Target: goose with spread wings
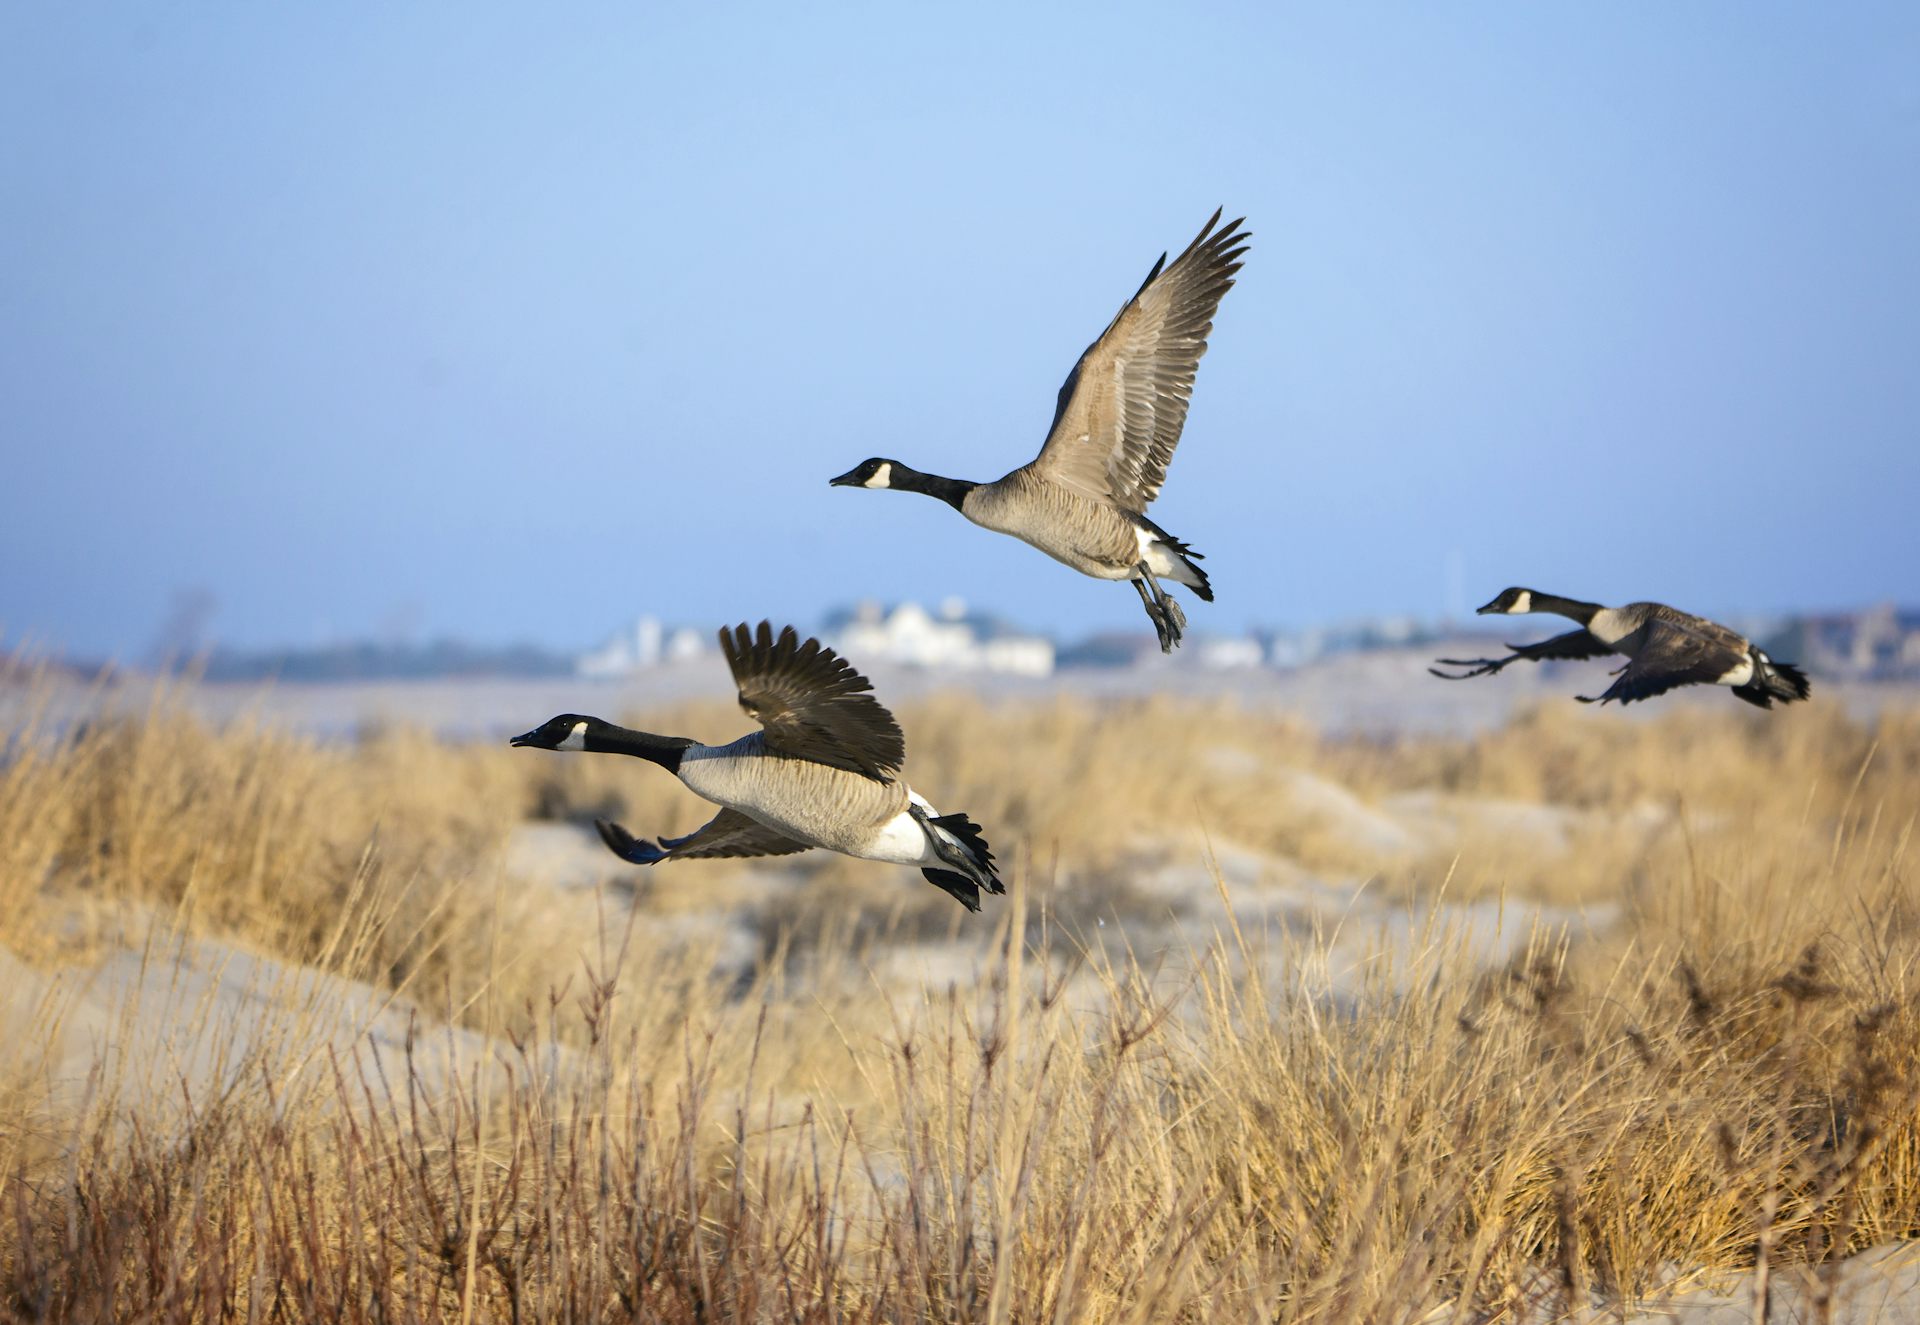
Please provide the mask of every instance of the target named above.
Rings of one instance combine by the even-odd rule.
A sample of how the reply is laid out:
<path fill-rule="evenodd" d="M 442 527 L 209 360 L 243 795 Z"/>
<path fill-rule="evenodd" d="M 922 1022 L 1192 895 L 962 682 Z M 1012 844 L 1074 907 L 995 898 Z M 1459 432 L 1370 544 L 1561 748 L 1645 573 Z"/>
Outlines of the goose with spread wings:
<path fill-rule="evenodd" d="M 981 829 L 963 813 L 940 815 L 904 778 L 905 739 L 893 716 L 873 697 L 871 683 L 830 649 L 786 626 L 776 635 L 765 620 L 754 631 L 745 624 L 718 632 L 721 648 L 733 674 L 742 708 L 761 728 L 720 747 L 632 730 L 586 715 L 562 714 L 511 741 L 512 746 L 631 755 L 659 765 L 697 794 L 723 807 L 718 815 L 690 835 L 649 842 L 606 820 L 596 824 L 609 849 L 631 863 L 651 865 L 665 860 L 788 855 L 817 847 L 865 859 L 919 867 L 926 878 L 972 910 L 980 909 L 980 892 L 1004 892 Z"/>
<path fill-rule="evenodd" d="M 1451 673 L 1429 668 L 1433 674 L 1452 681 L 1496 673 L 1514 661 L 1573 660 L 1620 654 L 1629 658 L 1609 688 L 1599 696 L 1575 696 L 1582 702 L 1628 704 L 1692 684 L 1725 685 L 1741 700 L 1762 708 L 1807 699 L 1811 684 L 1801 668 L 1776 661 L 1740 633 L 1724 625 L 1654 602 L 1633 602 L 1614 608 L 1513 586 L 1477 610 L 1480 615 L 1546 613 L 1560 615 L 1580 623 L 1581 628 L 1533 645 L 1508 645 L 1514 652 L 1499 659 L 1438 659 L 1439 664 L 1467 670 Z"/>
<path fill-rule="evenodd" d="M 1169 265 L 1164 253 L 1135 294 L 1083 354 L 1059 391 L 1053 423 L 1037 458 L 995 481 L 978 483 L 922 473 L 898 461 L 874 456 L 830 482 L 834 485 L 919 492 L 946 501 L 976 525 L 1017 537 L 1088 577 L 1132 581 L 1155 627 L 1162 649 L 1169 653 L 1182 637 L 1185 613 L 1161 584 L 1162 578 L 1191 588 L 1206 602 L 1214 597 L 1199 554 L 1144 514 L 1159 494 L 1184 425 L 1199 359 L 1205 354 L 1215 313 L 1249 249 L 1242 219 L 1221 226 L 1218 210 L 1191 244 Z"/>

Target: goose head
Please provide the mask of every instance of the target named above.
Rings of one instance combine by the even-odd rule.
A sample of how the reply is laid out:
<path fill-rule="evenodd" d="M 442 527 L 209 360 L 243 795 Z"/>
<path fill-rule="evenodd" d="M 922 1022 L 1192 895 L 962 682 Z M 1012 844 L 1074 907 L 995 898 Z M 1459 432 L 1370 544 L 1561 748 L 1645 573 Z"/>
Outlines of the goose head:
<path fill-rule="evenodd" d="M 893 471 L 900 463 L 888 459 L 876 457 L 867 459 L 848 472 L 830 480 L 830 486 L 851 486 L 875 489 L 884 489 L 892 486 Z"/>
<path fill-rule="evenodd" d="M 575 751 L 587 749 L 586 740 L 589 733 L 605 729 L 609 725 L 597 718 L 575 714 L 561 714 L 550 719 L 536 728 L 511 739 L 510 746 Z"/>
<path fill-rule="evenodd" d="M 1497 614 L 1526 614 L 1533 610 L 1534 591 L 1526 588 L 1510 587 L 1501 592 L 1495 599 L 1477 609 L 1478 615 Z"/>

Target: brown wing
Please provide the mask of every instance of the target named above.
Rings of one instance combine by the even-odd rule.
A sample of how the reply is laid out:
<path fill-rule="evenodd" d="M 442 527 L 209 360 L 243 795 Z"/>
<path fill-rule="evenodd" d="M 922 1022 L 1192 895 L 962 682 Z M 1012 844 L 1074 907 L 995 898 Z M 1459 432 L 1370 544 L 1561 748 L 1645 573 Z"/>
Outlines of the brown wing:
<path fill-rule="evenodd" d="M 1725 625 L 1660 603 L 1646 603 L 1650 620 L 1670 624 L 1701 638 L 1716 642 L 1733 656 L 1728 663 L 1730 667 L 1748 649 L 1749 643 L 1745 636 Z"/>
<path fill-rule="evenodd" d="M 736 681 L 741 707 L 764 727 L 767 746 L 778 753 L 857 772 L 881 781 L 888 781 L 904 764 L 904 738 L 892 715 L 871 695 L 871 683 L 832 651 L 810 637 L 802 644 L 792 627 L 783 627 L 777 639 L 765 620 L 754 633 L 746 624 L 719 632 L 721 646 Z"/>
<path fill-rule="evenodd" d="M 623 827 L 609 821 L 595 821 L 601 837 L 614 853 L 633 863 L 650 865 L 668 859 L 733 858 L 786 855 L 808 850 L 809 845 L 790 838 L 728 807 L 692 834 L 677 838 L 662 838 L 657 845 L 635 837 Z"/>
<path fill-rule="evenodd" d="M 1163 255 L 1136 294 L 1081 357 L 1059 393 L 1054 421 L 1039 456 L 1027 468 L 1041 477 L 1141 513 L 1158 495 L 1184 424 L 1199 359 L 1206 351 L 1213 317 L 1247 250 L 1241 219 L 1217 230 L 1218 210 L 1195 239 L 1169 267 Z"/>
<path fill-rule="evenodd" d="M 1611 654 L 1614 650 L 1582 628 L 1532 645 L 1506 645 L 1512 652 L 1504 658 L 1457 659 L 1441 658 L 1435 660 L 1438 664 L 1469 669 L 1458 673 L 1441 672 L 1437 667 L 1429 667 L 1428 672 L 1442 679 L 1468 679 L 1483 675 L 1493 675 L 1517 661 L 1576 660 Z"/>
<path fill-rule="evenodd" d="M 1715 683 L 1739 662 L 1745 647 L 1745 638 L 1723 626 L 1675 612 L 1670 616 L 1656 616 L 1644 627 L 1646 634 L 1634 656 L 1611 686 L 1598 698 L 1598 702 L 1618 701 L 1625 704 L 1650 698 L 1685 685 Z"/>
<path fill-rule="evenodd" d="M 1610 646 L 1606 645 L 1583 628 L 1535 644 L 1527 645 L 1508 645 L 1516 657 L 1534 661 L 1559 660 L 1581 660 L 1608 655 L 1616 651 Z"/>

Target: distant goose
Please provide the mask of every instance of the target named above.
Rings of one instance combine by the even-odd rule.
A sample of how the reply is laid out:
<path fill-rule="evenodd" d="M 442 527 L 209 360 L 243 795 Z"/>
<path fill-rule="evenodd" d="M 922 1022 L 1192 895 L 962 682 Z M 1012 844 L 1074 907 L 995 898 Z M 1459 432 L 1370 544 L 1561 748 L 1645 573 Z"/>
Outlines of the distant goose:
<path fill-rule="evenodd" d="M 1185 613 L 1158 582 L 1162 577 L 1190 587 L 1206 602 L 1214 598 L 1198 554 L 1145 516 L 1146 507 L 1158 496 L 1184 424 L 1199 358 L 1205 353 L 1213 317 L 1248 247 L 1240 219 L 1217 231 L 1219 210 L 1170 267 L 1163 253 L 1136 294 L 1081 357 L 1059 391 L 1053 424 L 1037 459 L 993 482 L 978 483 L 924 474 L 896 460 L 874 457 L 831 481 L 832 485 L 913 491 L 940 498 L 981 527 L 1013 535 L 1087 576 L 1133 582 L 1167 653 L 1180 641 Z"/>
<path fill-rule="evenodd" d="M 813 638 L 802 643 L 790 626 L 775 637 L 764 620 L 755 635 L 745 624 L 718 632 L 743 708 L 762 728 L 721 747 L 625 729 L 592 717 L 565 713 L 510 741 L 513 746 L 632 755 L 659 764 L 699 795 L 725 808 L 692 835 L 650 843 L 605 820 L 597 823 L 602 838 L 618 856 L 646 866 L 663 860 L 786 855 L 817 847 L 865 859 L 920 867 L 925 877 L 972 910 L 980 910 L 980 891 L 1004 892 L 982 831 L 963 814 L 941 815 L 900 776 L 905 751 L 903 735 L 890 713 L 872 696 L 869 681 Z"/>
<path fill-rule="evenodd" d="M 1583 659 L 1618 653 L 1631 660 L 1613 674 L 1618 678 L 1600 697 L 1576 696 L 1582 703 L 1643 700 L 1687 684 L 1728 685 L 1739 699 L 1769 709 L 1776 698 L 1785 703 L 1808 698 L 1810 681 L 1797 666 L 1776 662 L 1740 633 L 1718 623 L 1654 602 L 1633 602 L 1615 609 L 1514 586 L 1477 610 L 1479 614 L 1553 613 L 1580 622 L 1584 628 L 1532 645 L 1508 645 L 1515 652 L 1501 659 L 1438 659 L 1439 664 L 1471 669 L 1462 673 L 1430 672 L 1447 680 L 1495 673 L 1516 660 Z"/>

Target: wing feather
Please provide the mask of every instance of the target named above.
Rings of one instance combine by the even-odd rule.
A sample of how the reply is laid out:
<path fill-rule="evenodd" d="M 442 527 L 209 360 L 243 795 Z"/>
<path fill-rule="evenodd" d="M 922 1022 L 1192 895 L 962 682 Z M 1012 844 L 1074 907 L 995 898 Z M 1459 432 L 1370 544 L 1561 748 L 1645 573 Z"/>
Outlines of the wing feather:
<path fill-rule="evenodd" d="M 1518 657 L 1534 661 L 1557 660 L 1561 661 L 1586 659 L 1608 655 L 1616 651 L 1612 647 L 1602 642 L 1586 629 L 1582 628 L 1532 645 L 1507 645 Z"/>
<path fill-rule="evenodd" d="M 1157 497 L 1184 426 L 1199 359 L 1205 354 L 1214 316 L 1248 249 L 1244 218 L 1218 228 L 1221 214 L 1218 210 L 1188 247 L 1168 266 L 1164 254 L 1138 291 L 1081 357 L 1061 388 L 1046 443 L 1028 469 L 1039 476 L 1140 513 Z"/>
<path fill-rule="evenodd" d="M 808 850 L 810 846 L 786 836 L 730 808 L 723 808 L 714 818 L 693 833 L 677 838 L 661 838 L 657 844 L 636 837 L 620 825 L 604 820 L 595 821 L 601 837 L 615 854 L 633 863 L 650 865 L 668 859 L 742 858 L 786 855 Z"/>
<path fill-rule="evenodd" d="M 1682 686 L 1715 683 L 1739 662 L 1739 652 L 1730 648 L 1728 636 L 1744 646 L 1744 639 L 1726 628 L 1695 618 L 1673 619 L 1684 615 L 1675 612 L 1672 617 L 1655 616 L 1645 628 L 1647 632 L 1634 657 L 1597 701 L 1627 703 L 1648 699 Z"/>
<path fill-rule="evenodd" d="M 735 678 L 741 708 L 763 726 L 767 748 L 783 755 L 853 771 L 884 782 L 891 779 L 904 766 L 904 736 L 891 714 L 873 697 L 871 683 L 835 653 L 811 637 L 802 643 L 791 626 L 783 627 L 776 639 L 768 622 L 762 621 L 755 632 L 744 624 L 719 631 L 720 645 Z"/>

